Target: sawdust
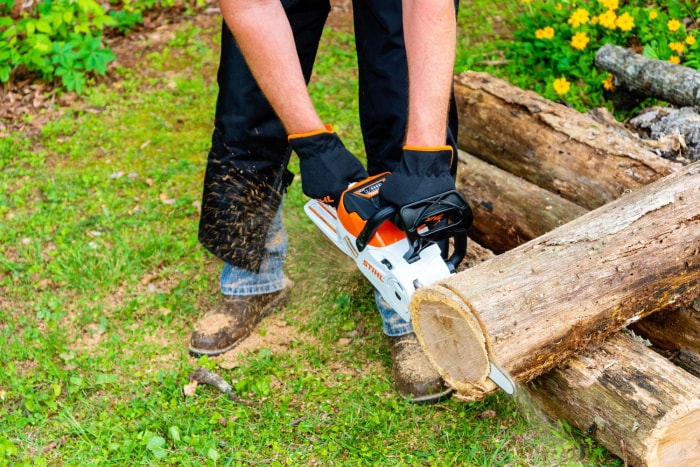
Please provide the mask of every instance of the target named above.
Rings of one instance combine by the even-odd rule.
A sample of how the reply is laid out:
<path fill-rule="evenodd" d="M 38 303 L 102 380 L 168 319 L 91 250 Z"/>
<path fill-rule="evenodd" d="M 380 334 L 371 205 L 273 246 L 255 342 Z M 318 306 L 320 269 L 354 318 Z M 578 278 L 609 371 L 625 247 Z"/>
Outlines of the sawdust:
<path fill-rule="evenodd" d="M 433 382 L 439 380 L 440 377 L 435 369 L 431 364 L 426 354 L 423 350 L 415 337 L 410 335 L 400 339 L 391 349 L 393 360 L 402 364 L 393 366 L 393 372 L 396 378 L 413 384 Z"/>
<path fill-rule="evenodd" d="M 218 332 L 224 328 L 231 326 L 231 318 L 227 315 L 221 312 L 214 311 L 207 314 L 197 323 L 196 328 L 199 333 L 210 335 Z"/>

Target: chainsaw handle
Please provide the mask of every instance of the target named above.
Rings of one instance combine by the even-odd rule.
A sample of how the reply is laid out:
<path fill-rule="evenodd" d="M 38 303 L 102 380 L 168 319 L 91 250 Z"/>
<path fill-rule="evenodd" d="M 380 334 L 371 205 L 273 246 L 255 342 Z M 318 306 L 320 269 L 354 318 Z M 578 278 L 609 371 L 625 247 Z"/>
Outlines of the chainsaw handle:
<path fill-rule="evenodd" d="M 426 201 L 447 201 L 447 205 L 459 210 L 462 216 L 457 226 L 459 227 L 455 233 L 449 237 L 453 238 L 453 254 L 447 257 L 448 237 L 441 236 L 439 240 L 430 241 L 421 237 L 417 230 L 416 220 L 427 215 L 425 210 L 418 210 L 422 212 L 416 216 L 404 212 L 414 206 L 409 206 L 399 209 L 392 205 L 385 206 L 377 210 L 368 220 L 356 240 L 356 246 L 360 252 L 364 250 L 381 225 L 387 220 L 396 221 L 397 214 L 401 213 L 399 221 L 402 229 L 406 232 L 410 246 L 405 257 L 408 262 L 416 261 L 421 250 L 432 243 L 438 243 L 442 251 L 446 263 L 453 273 L 466 255 L 467 249 L 467 236 L 466 229 L 472 224 L 473 214 L 469 206 L 460 194 L 456 192 L 451 192 L 432 198 Z M 406 217 L 412 218 L 414 226 L 410 227 L 405 225 Z M 434 211 L 428 210 L 428 214 Z M 419 202 L 414 204 L 423 204 Z"/>
<path fill-rule="evenodd" d="M 385 221 L 393 219 L 398 211 L 393 205 L 388 205 L 379 209 L 369 218 L 356 240 L 356 245 L 359 251 L 363 251 L 379 228 Z"/>
<path fill-rule="evenodd" d="M 455 272 L 458 266 L 466 255 L 467 251 L 467 242 L 468 238 L 465 230 L 464 235 L 457 235 L 452 239 L 454 240 L 453 247 L 453 253 L 446 261 L 452 272 Z"/>

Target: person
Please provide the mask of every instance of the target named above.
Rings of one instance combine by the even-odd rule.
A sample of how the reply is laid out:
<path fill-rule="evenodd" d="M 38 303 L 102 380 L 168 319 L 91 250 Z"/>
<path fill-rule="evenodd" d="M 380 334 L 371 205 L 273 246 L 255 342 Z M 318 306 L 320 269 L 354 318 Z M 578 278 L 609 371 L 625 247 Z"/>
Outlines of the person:
<path fill-rule="evenodd" d="M 331 8 L 328 0 L 220 0 L 223 21 L 214 130 L 205 173 L 198 241 L 224 262 L 219 281 L 223 298 L 195 324 L 188 347 L 192 356 L 217 355 L 227 352 L 248 336 L 262 317 L 285 304 L 289 284 L 283 270 L 288 238 L 281 219 L 282 198 L 293 176 L 287 167 L 293 150 L 299 158 L 303 194 L 334 204 L 347 185 L 375 173 L 391 172 L 379 193 L 382 202 L 399 206 L 455 188 L 457 119 L 452 84 L 456 39 L 456 12 L 458 0 L 353 0 L 353 19 L 358 63 L 360 124 L 367 157 L 367 169 L 345 147 L 330 125 L 324 125 L 315 109 L 307 89 L 323 28 Z M 375 298 L 391 348 L 393 380 L 400 395 L 415 402 L 433 402 L 449 396 L 451 392 L 421 349 L 410 322 L 404 321 L 375 291 Z"/>

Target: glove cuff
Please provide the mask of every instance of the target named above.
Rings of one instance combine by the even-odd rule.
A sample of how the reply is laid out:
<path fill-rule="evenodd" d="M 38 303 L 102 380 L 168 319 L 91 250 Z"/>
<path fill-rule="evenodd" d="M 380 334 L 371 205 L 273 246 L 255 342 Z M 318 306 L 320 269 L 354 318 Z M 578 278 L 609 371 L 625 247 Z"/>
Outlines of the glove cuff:
<path fill-rule="evenodd" d="M 427 147 L 407 145 L 403 147 L 403 155 L 401 163 L 401 168 L 406 174 L 433 176 L 439 176 L 446 172 L 450 172 L 454 162 L 454 152 L 453 147 L 448 145 Z"/>
<path fill-rule="evenodd" d="M 325 133 L 335 133 L 333 128 L 331 124 L 326 124 L 324 128 L 307 132 L 301 133 L 297 133 L 288 135 L 288 142 L 292 142 L 294 140 L 310 137 Z"/>

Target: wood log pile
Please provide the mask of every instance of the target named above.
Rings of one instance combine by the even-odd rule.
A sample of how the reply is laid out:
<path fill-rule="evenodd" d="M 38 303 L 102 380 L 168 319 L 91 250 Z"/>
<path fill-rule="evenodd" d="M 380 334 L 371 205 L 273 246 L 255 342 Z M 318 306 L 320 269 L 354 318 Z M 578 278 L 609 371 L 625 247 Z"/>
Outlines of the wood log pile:
<path fill-rule="evenodd" d="M 498 390 L 488 377 L 489 360 L 495 361 L 542 410 L 552 418 L 565 420 L 589 434 L 630 465 L 700 465 L 700 161 L 683 165 L 659 156 L 652 146 L 620 125 L 574 111 L 486 74 L 470 72 L 455 77 L 455 90 L 460 116 L 460 160 L 457 187 L 471 203 L 475 215 L 470 237 L 494 254 L 488 259 L 431 286 L 417 290 L 410 309 L 417 335 L 433 364 L 464 400 L 476 400 Z"/>

